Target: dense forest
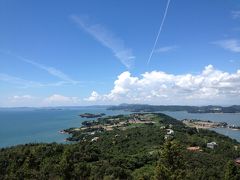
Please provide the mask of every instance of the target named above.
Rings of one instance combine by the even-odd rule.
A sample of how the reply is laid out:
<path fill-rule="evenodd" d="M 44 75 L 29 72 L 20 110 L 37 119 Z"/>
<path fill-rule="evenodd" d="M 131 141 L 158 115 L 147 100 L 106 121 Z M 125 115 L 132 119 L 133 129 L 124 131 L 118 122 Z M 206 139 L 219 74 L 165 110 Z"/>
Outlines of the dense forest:
<path fill-rule="evenodd" d="M 75 141 L 68 144 L 28 144 L 5 148 L 0 149 L 0 179 L 67 179 L 65 180 L 74 179 L 78 180 L 85 179 L 160 179 L 164 180 L 181 179 L 197 180 L 216 179 L 236 180 L 240 178 L 240 167 L 233 161 L 240 156 L 240 144 L 236 141 L 212 131 L 186 127 L 183 123 L 163 114 L 158 113 L 155 117 L 156 124 L 146 124 L 131 126 L 123 130 L 116 128 L 110 131 L 103 131 L 93 135 L 90 134 L 82 140 L 80 134 L 70 134 L 75 136 Z M 214 148 L 208 148 L 206 143 L 215 141 L 218 145 Z M 169 128 L 175 133 L 170 138 L 166 138 L 166 133 Z M 188 149 L 189 147 L 200 147 L 196 152 Z M 98 140 L 92 141 L 97 135 Z"/>
<path fill-rule="evenodd" d="M 190 113 L 239 113 L 240 111 L 240 107 L 239 105 L 235 105 L 226 107 L 220 106 L 211 106 L 213 105 L 205 106 L 188 106 L 166 105 L 156 105 L 138 104 L 120 104 L 122 105 L 108 107 L 109 110 L 123 110 L 133 112 L 148 112 L 167 111 L 186 111 Z"/>

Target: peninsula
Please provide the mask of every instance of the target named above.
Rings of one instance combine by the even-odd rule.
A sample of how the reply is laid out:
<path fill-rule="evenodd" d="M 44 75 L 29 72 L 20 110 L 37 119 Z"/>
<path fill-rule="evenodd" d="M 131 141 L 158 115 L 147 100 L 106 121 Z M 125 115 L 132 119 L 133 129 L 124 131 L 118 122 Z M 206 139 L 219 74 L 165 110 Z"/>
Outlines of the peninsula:
<path fill-rule="evenodd" d="M 229 128 L 233 130 L 240 130 L 240 127 L 235 125 L 229 125 L 225 122 L 214 122 L 209 120 L 205 120 L 189 119 L 186 119 L 182 120 L 183 123 L 189 127 L 197 128 L 197 129 L 201 128 L 205 129 L 214 128 Z"/>
<path fill-rule="evenodd" d="M 228 124 L 225 122 L 215 122 L 207 120 L 203 120 L 189 119 L 185 119 L 181 121 L 186 125 L 190 127 L 197 128 L 197 129 L 200 128 L 206 128 L 204 129 L 213 128 L 228 128 Z"/>

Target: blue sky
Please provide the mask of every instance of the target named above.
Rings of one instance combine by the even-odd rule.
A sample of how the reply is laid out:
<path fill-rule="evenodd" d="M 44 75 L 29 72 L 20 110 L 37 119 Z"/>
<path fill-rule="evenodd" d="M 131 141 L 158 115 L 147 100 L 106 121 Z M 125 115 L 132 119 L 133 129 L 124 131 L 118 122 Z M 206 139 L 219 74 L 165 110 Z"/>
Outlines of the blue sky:
<path fill-rule="evenodd" d="M 0 19 L 1 23 L 0 38 L 0 106 L 45 106 L 68 105 L 103 104 L 116 104 L 124 102 L 135 103 L 164 104 L 233 104 L 239 100 L 233 97 L 240 95 L 240 79 L 238 71 L 240 64 L 240 1 L 232 0 L 203 0 L 199 1 L 183 0 L 171 0 L 163 26 L 149 65 L 147 61 L 161 24 L 166 5 L 168 0 L 118 1 L 104 0 L 72 1 L 44 0 L 40 1 L 26 0 L 19 1 L 15 0 L 1 0 L 0 5 Z M 211 68 L 211 74 L 203 75 L 206 70 Z M 188 84 L 190 83 L 188 87 L 182 86 Z M 213 98 L 210 102 L 209 97 Z"/>

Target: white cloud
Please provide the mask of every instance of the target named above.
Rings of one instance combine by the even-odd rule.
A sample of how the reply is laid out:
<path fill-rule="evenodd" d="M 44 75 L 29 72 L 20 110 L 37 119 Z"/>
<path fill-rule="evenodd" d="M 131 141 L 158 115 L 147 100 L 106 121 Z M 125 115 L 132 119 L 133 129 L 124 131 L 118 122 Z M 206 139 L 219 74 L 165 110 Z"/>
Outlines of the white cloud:
<path fill-rule="evenodd" d="M 22 61 L 32 65 L 40 69 L 45 71 L 49 74 L 60 79 L 62 81 L 50 84 L 50 86 L 56 84 L 56 85 L 71 84 L 78 84 L 81 82 L 71 79 L 68 75 L 57 69 L 56 68 L 47 66 L 36 62 L 25 58 L 21 56 L 15 54 L 8 50 L 8 51 L 0 49 L 0 52 L 14 57 Z M 38 84 L 43 84 L 41 83 L 40 83 Z"/>
<path fill-rule="evenodd" d="M 157 53 L 168 52 L 173 50 L 177 48 L 177 46 L 173 45 L 175 46 L 168 46 L 160 47 L 153 52 Z"/>
<path fill-rule="evenodd" d="M 94 102 L 100 100 L 101 100 L 101 96 L 95 91 L 92 92 L 90 97 L 84 99 L 85 101 Z"/>
<path fill-rule="evenodd" d="M 24 88 L 33 87 L 39 87 L 43 85 L 42 83 L 31 81 L 27 80 L 17 77 L 9 75 L 4 73 L 0 73 L 0 81 L 2 81 L 8 83 L 15 84 L 19 85 Z"/>
<path fill-rule="evenodd" d="M 18 96 L 20 95 L 16 95 L 11 98 L 14 100 L 31 100 L 36 98 L 30 95 L 26 95 Z"/>
<path fill-rule="evenodd" d="M 28 80 L 20 78 L 21 77 L 18 77 L 3 73 L 0 73 L 0 81 L 11 84 L 18 85 L 19 87 L 17 88 L 36 88 L 43 87 L 60 86 L 66 84 L 68 84 L 64 81 L 60 81 L 52 83 L 44 83 L 33 81 Z"/>
<path fill-rule="evenodd" d="M 240 17 L 240 11 L 232 11 L 231 14 L 233 19 L 239 19 Z"/>
<path fill-rule="evenodd" d="M 74 97 L 64 96 L 59 94 L 55 94 L 53 95 L 48 97 L 43 100 L 43 105 L 46 106 L 60 106 L 71 105 L 75 105 L 79 103 L 80 101 L 78 97 Z"/>
<path fill-rule="evenodd" d="M 132 53 L 132 50 L 126 47 L 123 40 L 117 37 L 110 31 L 106 29 L 106 28 L 99 24 L 95 24 L 91 25 L 84 21 L 83 18 L 73 15 L 72 14 L 71 19 L 80 26 L 80 28 L 87 32 L 89 34 L 93 37 L 104 46 L 108 48 L 114 53 L 115 57 L 119 59 L 123 65 L 124 65 L 128 68 L 129 68 L 133 65 L 135 57 Z"/>
<path fill-rule="evenodd" d="M 10 106 L 36 106 L 37 102 L 38 104 L 39 98 L 36 97 L 31 95 L 26 94 L 24 95 L 14 95 L 10 97 L 9 97 L 5 100 L 6 102 L 1 103 L 1 105 Z"/>
<path fill-rule="evenodd" d="M 25 62 L 30 64 L 36 67 L 45 71 L 51 75 L 60 79 L 64 82 L 66 83 L 75 84 L 79 83 L 79 82 L 72 79 L 67 75 L 61 71 L 53 67 L 49 67 L 33 61 L 25 58 L 21 57 L 18 56 L 18 58 Z"/>
<path fill-rule="evenodd" d="M 29 95 L 15 95 L 13 96 L 8 98 L 11 102 L 12 103 L 30 103 L 36 100 L 37 98 L 33 96 Z"/>
<path fill-rule="evenodd" d="M 58 94 L 54 94 L 48 97 L 39 97 L 26 94 L 24 95 L 14 95 L 7 98 L 3 101 L 0 102 L 0 107 L 42 107 L 61 106 L 73 106 L 80 105 L 81 101 L 79 97 L 63 96 L 65 95 Z"/>
<path fill-rule="evenodd" d="M 170 74 L 160 71 L 146 72 L 139 77 L 132 76 L 128 71 L 121 73 L 118 77 L 111 92 L 101 95 L 94 91 L 89 98 L 84 100 L 90 100 L 95 103 L 104 104 L 116 104 L 124 102 L 131 103 L 167 104 L 214 104 L 239 103 L 240 101 L 240 70 L 232 74 L 215 69 L 212 65 L 207 65 L 201 73 L 197 75 L 189 74 L 178 75 Z"/>
<path fill-rule="evenodd" d="M 226 39 L 228 40 L 223 40 L 214 42 L 213 44 L 215 44 L 227 50 L 231 50 L 229 51 L 240 53 L 240 41 L 236 39 Z"/>

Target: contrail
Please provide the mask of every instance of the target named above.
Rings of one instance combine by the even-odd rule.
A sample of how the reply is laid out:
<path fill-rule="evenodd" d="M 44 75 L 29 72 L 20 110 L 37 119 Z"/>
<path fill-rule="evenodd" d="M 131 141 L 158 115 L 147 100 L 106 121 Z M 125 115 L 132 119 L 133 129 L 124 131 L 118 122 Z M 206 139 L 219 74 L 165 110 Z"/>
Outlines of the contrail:
<path fill-rule="evenodd" d="M 159 29 L 155 42 L 150 54 L 147 62 L 147 66 L 149 64 L 151 59 L 157 43 L 163 27 L 165 19 L 166 19 L 167 14 L 169 6 L 171 0 L 168 0 L 165 10 L 163 18 L 160 26 Z"/>

